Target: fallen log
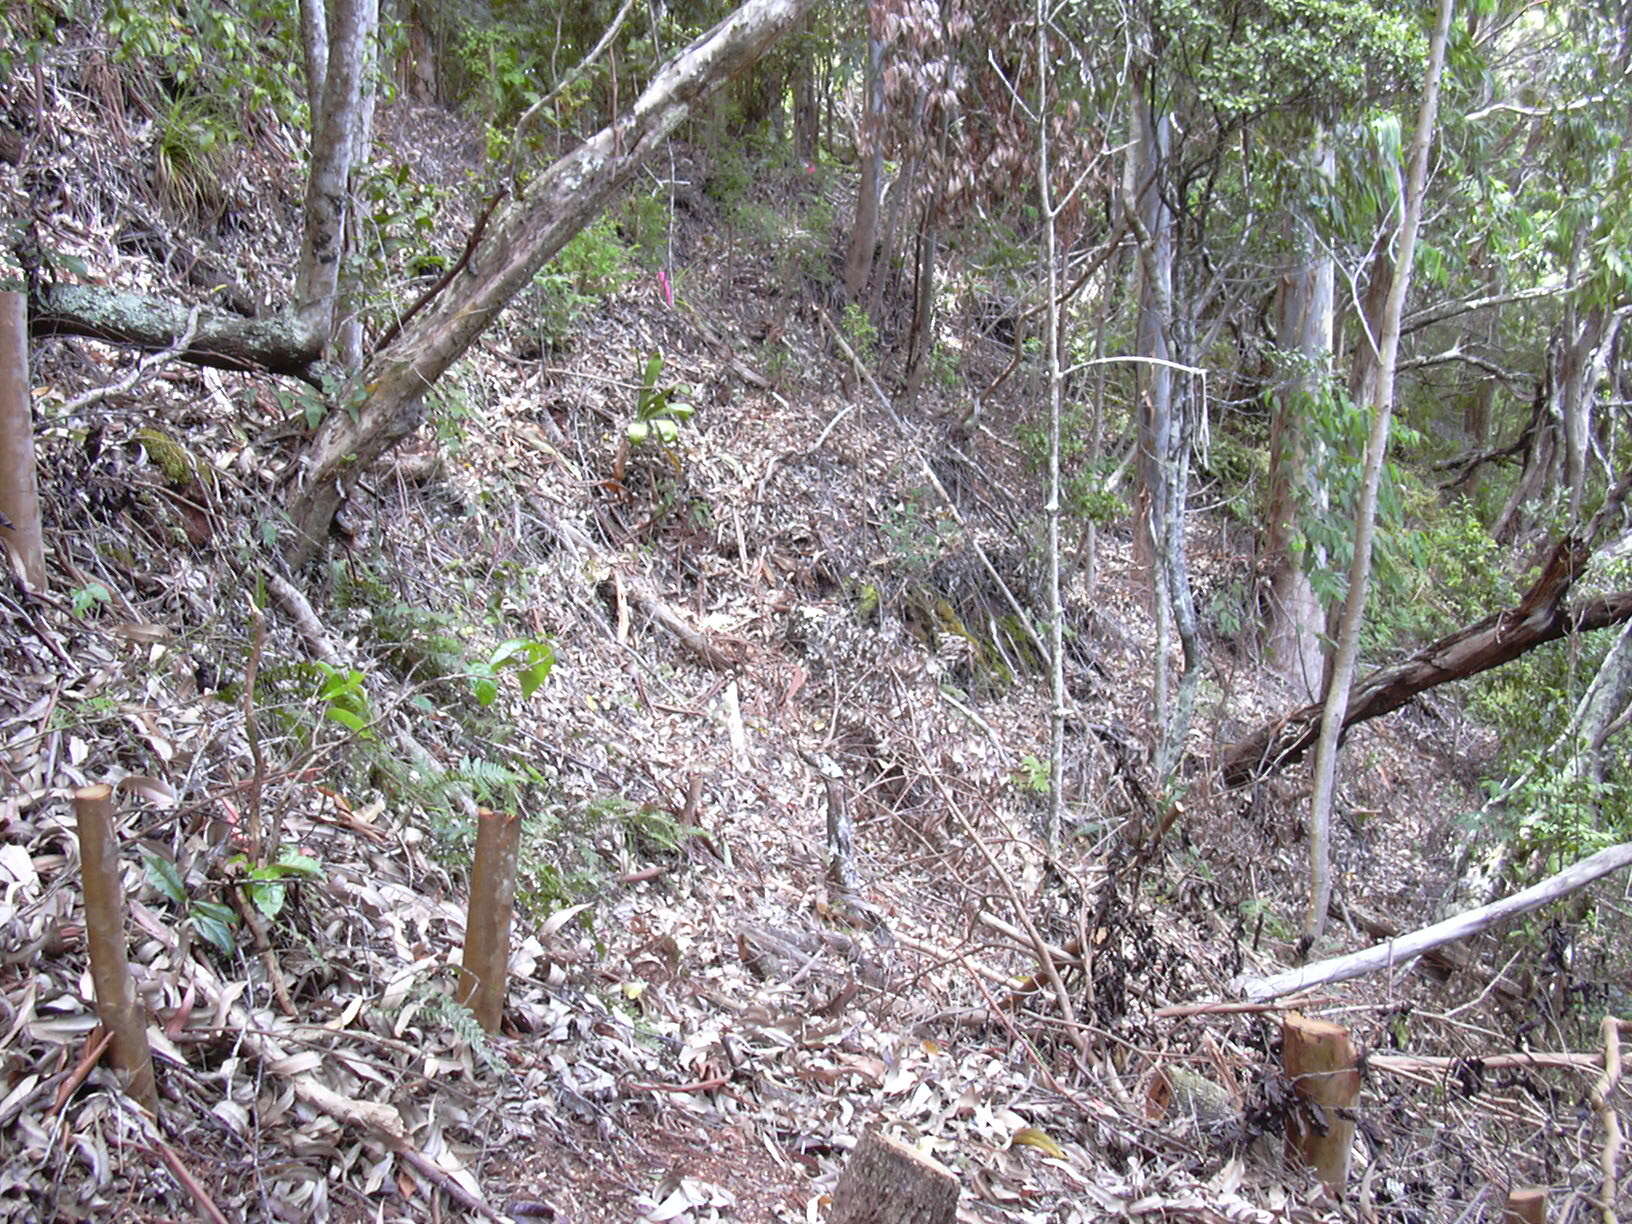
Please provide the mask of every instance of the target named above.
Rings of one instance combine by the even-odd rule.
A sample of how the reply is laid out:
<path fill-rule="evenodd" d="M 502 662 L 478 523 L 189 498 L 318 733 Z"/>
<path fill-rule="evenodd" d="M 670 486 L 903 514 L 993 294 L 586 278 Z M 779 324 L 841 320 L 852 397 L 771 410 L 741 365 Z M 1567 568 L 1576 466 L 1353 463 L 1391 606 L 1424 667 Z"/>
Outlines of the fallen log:
<path fill-rule="evenodd" d="M 1566 606 L 1566 598 L 1590 555 L 1586 545 L 1574 536 L 1559 540 L 1543 573 L 1518 606 L 1497 612 L 1434 643 L 1401 662 L 1375 671 L 1354 687 L 1342 721 L 1345 732 L 1354 725 L 1398 709 L 1420 693 L 1450 681 L 1467 678 L 1514 660 L 1536 647 L 1574 633 L 1597 630 L 1632 620 L 1632 591 L 1623 591 L 1591 599 L 1573 609 Z M 1224 750 L 1218 770 L 1225 787 L 1238 787 L 1275 773 L 1299 760 L 1317 740 L 1323 706 L 1318 701 L 1301 707 Z"/>
<path fill-rule="evenodd" d="M 1265 1000 L 1316 986 L 1349 979 L 1403 965 L 1434 948 L 1470 937 L 1501 921 L 1565 897 L 1608 874 L 1632 864 L 1632 841 L 1605 849 L 1540 882 L 1499 901 L 1469 911 L 1373 947 L 1267 977 L 1242 976 L 1232 980 L 1231 990 L 1248 1000 Z"/>

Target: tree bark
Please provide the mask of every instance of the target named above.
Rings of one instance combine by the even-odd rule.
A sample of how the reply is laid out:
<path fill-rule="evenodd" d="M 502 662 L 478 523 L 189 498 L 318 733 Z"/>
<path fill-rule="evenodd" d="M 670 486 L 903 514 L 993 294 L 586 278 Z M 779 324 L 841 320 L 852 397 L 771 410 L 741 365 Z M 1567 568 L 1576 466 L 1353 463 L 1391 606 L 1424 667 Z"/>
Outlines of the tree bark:
<path fill-rule="evenodd" d="M 869 28 L 867 47 L 866 108 L 857 141 L 861 164 L 861 176 L 850 242 L 846 255 L 844 280 L 847 302 L 858 303 L 871 275 L 877 242 L 883 175 L 883 142 L 884 91 L 883 74 L 884 42 L 882 26 L 884 16 L 882 0 L 871 0 L 867 7 Z"/>
<path fill-rule="evenodd" d="M 447 289 L 342 388 L 339 399 L 299 459 L 304 478 L 291 497 L 290 512 L 297 533 L 289 551 L 292 561 L 303 564 L 321 545 L 345 490 L 361 471 L 420 424 L 425 393 L 564 244 L 588 222 L 700 100 L 751 63 L 803 16 L 813 0 L 751 0 L 663 67 L 629 111 L 534 179 L 520 198 L 494 218 Z"/>
<path fill-rule="evenodd" d="M 1539 646 L 1570 634 L 1622 624 L 1632 618 L 1632 590 L 1594 598 L 1573 611 L 1565 607 L 1566 596 L 1590 556 L 1584 544 L 1571 536 L 1558 542 L 1545 572 L 1517 606 L 1496 613 L 1443 638 L 1401 662 L 1377 670 L 1352 689 L 1342 716 L 1342 729 L 1396 710 L 1424 691 L 1454 680 L 1464 679 L 1506 663 Z M 1300 760 L 1315 741 L 1322 705 L 1312 702 L 1269 724 L 1224 751 L 1219 771 L 1224 784 L 1234 788 L 1274 773 Z"/>
<path fill-rule="evenodd" d="M 325 346 L 333 333 L 349 197 L 349 181 L 365 84 L 363 70 L 370 33 L 367 15 L 374 7 L 369 0 L 332 0 L 328 8 L 327 51 L 321 107 L 312 114 L 311 167 L 307 182 L 302 243 L 296 270 L 293 313 L 303 337 L 320 347 Z M 309 65 L 316 59 L 316 49 L 308 43 L 306 54 Z M 311 21 L 303 15 L 303 29 L 310 38 Z"/>
<path fill-rule="evenodd" d="M 1428 154 L 1437 122 L 1438 94 L 1454 0 L 1440 0 L 1403 197 L 1398 253 L 1378 341 L 1373 424 L 1367 446 L 1349 579 L 1319 734 L 1309 819 L 1310 900 L 1303 933 L 1306 944 L 1320 937 L 1325 928 L 1331 895 L 1330 821 L 1335 785 L 1336 762 L 1357 659 L 1369 576 L 1379 486 L 1390 434 L 1395 372 L 1406 289 L 1409 285 L 1427 178 Z"/>
<path fill-rule="evenodd" d="M 7 561 L 7 549 L 13 554 L 29 587 L 42 592 L 47 584 L 33 438 L 31 383 L 26 323 L 26 301 L 22 292 L 0 291 L 0 545 L 0 573 Z"/>
<path fill-rule="evenodd" d="M 1294 220 L 1301 230 L 1301 257 L 1284 282 L 1278 343 L 1285 355 L 1284 382 L 1275 397 L 1270 439 L 1269 493 L 1261 551 L 1268 570 L 1268 603 L 1265 631 L 1266 652 L 1270 666 L 1297 699 L 1312 700 L 1320 693 L 1324 668 L 1324 616 L 1305 562 L 1293 549 L 1300 511 L 1319 502 L 1324 493 L 1318 477 L 1320 455 L 1307 420 L 1312 397 L 1327 390 L 1332 356 L 1334 301 L 1334 259 L 1315 234 L 1309 217 Z M 1335 152 L 1325 128 L 1319 129 L 1310 148 L 1310 169 L 1329 184 L 1335 174 Z"/>
<path fill-rule="evenodd" d="M 29 333 L 33 338 L 73 335 L 153 350 L 165 350 L 186 334 L 191 308 L 180 304 L 90 285 L 41 285 L 29 305 Z M 310 337 L 303 336 L 287 315 L 255 320 L 210 307 L 199 307 L 195 338 L 178 357 L 195 364 L 235 370 L 255 370 L 298 377 L 317 385 L 314 367 L 321 353 Z"/>

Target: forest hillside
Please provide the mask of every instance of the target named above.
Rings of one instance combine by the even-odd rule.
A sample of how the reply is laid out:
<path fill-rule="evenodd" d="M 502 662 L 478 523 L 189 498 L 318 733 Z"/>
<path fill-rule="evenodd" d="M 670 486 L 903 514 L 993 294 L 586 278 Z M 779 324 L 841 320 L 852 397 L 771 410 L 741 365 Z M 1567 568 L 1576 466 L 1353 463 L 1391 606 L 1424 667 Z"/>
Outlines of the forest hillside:
<path fill-rule="evenodd" d="M 1626 738 L 1632 671 L 1624 251 L 1628 32 L 1609 10 L 1318 5 L 967 7 L 759 0 L 724 6 L 65 3 L 0 9 L 0 145 L 8 221 L 0 310 L 0 918 L 0 1219 L 381 1221 L 1612 1221 L 1627 1215 L 1618 1019 L 1632 1007 Z"/>

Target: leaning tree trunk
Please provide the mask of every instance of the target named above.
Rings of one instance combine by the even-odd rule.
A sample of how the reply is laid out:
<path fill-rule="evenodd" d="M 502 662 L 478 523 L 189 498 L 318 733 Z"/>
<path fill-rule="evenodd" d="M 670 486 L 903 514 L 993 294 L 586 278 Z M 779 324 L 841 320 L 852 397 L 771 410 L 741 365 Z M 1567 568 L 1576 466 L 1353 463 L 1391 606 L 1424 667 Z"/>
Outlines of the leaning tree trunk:
<path fill-rule="evenodd" d="M 302 478 L 291 495 L 290 510 L 296 533 L 288 554 L 296 565 L 310 559 L 321 545 L 340 501 L 356 476 L 421 423 L 425 393 L 571 237 L 586 225 L 698 102 L 752 62 L 803 16 L 813 0 L 751 0 L 663 67 L 628 112 L 535 178 L 518 199 L 475 235 L 445 291 L 341 387 L 337 401 L 297 461 Z"/>
<path fill-rule="evenodd" d="M 1440 0 L 1403 198 L 1398 254 L 1379 334 L 1373 424 L 1367 446 L 1348 584 L 1317 748 L 1309 821 L 1310 900 L 1302 938 L 1308 944 L 1321 937 L 1327 920 L 1331 889 L 1330 830 L 1337 757 L 1357 659 L 1370 569 L 1377 500 L 1389 436 L 1394 395 L 1393 388 L 1405 294 L 1409 285 L 1427 178 L 1428 154 L 1437 120 L 1438 94 L 1454 0 Z"/>
<path fill-rule="evenodd" d="M 1433 643 L 1402 662 L 1379 669 L 1353 687 L 1341 717 L 1341 730 L 1399 709 L 1416 696 L 1439 685 L 1471 677 L 1514 660 L 1537 647 L 1569 635 L 1623 624 L 1632 618 L 1632 590 L 1592 598 L 1573 610 L 1565 605 L 1570 589 L 1591 556 L 1587 546 L 1574 536 L 1558 541 L 1542 574 L 1517 606 L 1497 612 Z M 1225 786 L 1238 787 L 1278 772 L 1300 760 L 1317 740 L 1324 704 L 1313 702 L 1262 726 L 1257 732 L 1222 751 L 1218 771 Z"/>

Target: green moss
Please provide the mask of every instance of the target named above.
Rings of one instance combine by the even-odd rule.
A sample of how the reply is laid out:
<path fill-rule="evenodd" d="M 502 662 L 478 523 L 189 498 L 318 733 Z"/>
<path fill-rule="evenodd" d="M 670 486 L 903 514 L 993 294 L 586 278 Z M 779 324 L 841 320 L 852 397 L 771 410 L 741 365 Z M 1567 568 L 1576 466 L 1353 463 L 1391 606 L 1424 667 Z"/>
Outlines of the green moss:
<path fill-rule="evenodd" d="M 201 467 L 183 445 L 158 428 L 149 426 L 137 431 L 135 437 L 164 476 L 168 484 L 178 489 L 194 488 L 200 484 Z"/>

